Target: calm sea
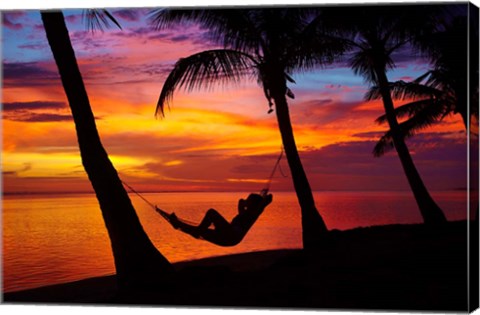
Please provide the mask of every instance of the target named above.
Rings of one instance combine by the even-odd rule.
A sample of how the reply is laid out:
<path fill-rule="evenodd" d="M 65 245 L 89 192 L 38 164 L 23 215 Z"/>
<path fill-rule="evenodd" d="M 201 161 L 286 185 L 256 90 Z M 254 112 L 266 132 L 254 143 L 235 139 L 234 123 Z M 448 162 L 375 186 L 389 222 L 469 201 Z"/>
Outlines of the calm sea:
<path fill-rule="evenodd" d="M 93 195 L 64 195 L 60 196 L 4 196 L 3 204 L 3 291 L 8 292 L 114 273 L 113 259 L 107 234 L 97 202 Z M 301 247 L 300 211 L 294 193 L 274 193 L 273 203 L 267 208 L 240 245 L 230 248 L 219 247 L 191 237 L 175 230 L 143 201 L 136 196 L 131 196 L 143 226 L 153 242 L 169 261 L 174 262 L 227 254 L 269 249 Z M 329 229 L 347 229 L 356 227 L 396 223 L 417 223 L 422 221 L 410 192 L 316 192 L 315 196 L 317 207 L 324 218 Z M 149 200 L 165 210 L 176 212 L 179 217 L 198 223 L 207 209 L 215 208 L 228 219 L 234 217 L 238 198 L 247 197 L 247 193 L 154 193 L 143 195 Z M 444 210 L 449 220 L 466 219 L 466 192 L 462 191 L 432 192 L 435 199 Z"/>

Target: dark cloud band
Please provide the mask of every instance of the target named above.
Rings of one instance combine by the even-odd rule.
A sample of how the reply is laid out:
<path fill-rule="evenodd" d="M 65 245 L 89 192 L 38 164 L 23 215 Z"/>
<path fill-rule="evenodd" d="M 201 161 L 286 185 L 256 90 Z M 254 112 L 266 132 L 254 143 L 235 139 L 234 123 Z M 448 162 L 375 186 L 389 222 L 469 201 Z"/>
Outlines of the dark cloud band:
<path fill-rule="evenodd" d="M 3 103 L 2 105 L 2 109 L 4 112 L 7 111 L 31 110 L 48 109 L 62 109 L 66 108 L 66 104 L 64 102 L 46 101 L 34 101 L 30 102 L 15 102 Z"/>

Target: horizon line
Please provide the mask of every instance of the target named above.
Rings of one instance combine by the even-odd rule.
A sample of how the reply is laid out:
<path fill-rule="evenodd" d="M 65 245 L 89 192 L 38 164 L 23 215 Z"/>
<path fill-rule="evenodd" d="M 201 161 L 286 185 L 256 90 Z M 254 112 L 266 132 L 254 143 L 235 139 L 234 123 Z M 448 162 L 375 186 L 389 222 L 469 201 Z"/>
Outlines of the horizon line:
<path fill-rule="evenodd" d="M 11 196 L 34 195 L 70 195 L 74 194 L 81 195 L 86 195 L 88 194 L 95 195 L 95 191 L 30 191 L 8 192 L 3 191 L 1 194 L 3 196 Z M 240 190 L 147 190 L 143 191 L 136 191 L 141 194 L 162 193 L 225 193 L 246 192 L 250 192 L 252 191 Z M 381 190 L 367 189 L 369 190 L 361 189 L 323 189 L 321 190 L 313 190 L 313 192 L 407 192 L 412 191 L 409 189 L 385 189 Z M 431 189 L 430 191 L 438 192 L 447 191 L 468 191 L 467 187 L 456 187 L 458 188 L 444 189 L 437 189 L 439 190 Z M 285 193 L 286 192 L 295 193 L 295 190 L 277 190 L 273 192 Z M 127 191 L 129 195 L 135 194 L 136 193 Z"/>

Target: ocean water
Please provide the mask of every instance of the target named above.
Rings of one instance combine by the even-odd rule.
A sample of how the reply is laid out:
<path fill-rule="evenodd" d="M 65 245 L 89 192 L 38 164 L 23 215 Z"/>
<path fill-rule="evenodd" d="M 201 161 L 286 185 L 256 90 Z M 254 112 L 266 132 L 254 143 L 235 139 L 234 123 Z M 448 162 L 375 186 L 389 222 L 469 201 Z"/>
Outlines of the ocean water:
<path fill-rule="evenodd" d="M 114 273 L 114 264 L 109 241 L 100 210 L 94 195 L 36 195 L 4 196 L 2 208 L 3 232 L 3 291 L 8 292 L 77 280 Z M 147 204 L 136 195 L 131 197 L 142 224 L 153 243 L 169 261 L 175 262 L 228 254 L 280 248 L 301 248 L 300 210 L 294 192 L 273 193 L 273 201 L 240 244 L 232 248 L 219 247 L 204 241 L 195 239 L 174 229 Z M 315 192 L 316 205 L 329 229 L 348 229 L 357 227 L 397 223 L 421 223 L 421 217 L 410 192 Z M 144 194 L 145 198 L 165 210 L 176 213 L 180 218 L 199 223 L 207 209 L 215 208 L 229 220 L 234 216 L 238 199 L 247 197 L 248 193 L 154 193 Z M 466 191 L 461 191 L 431 192 L 437 202 L 441 206 L 449 220 L 466 219 Z"/>

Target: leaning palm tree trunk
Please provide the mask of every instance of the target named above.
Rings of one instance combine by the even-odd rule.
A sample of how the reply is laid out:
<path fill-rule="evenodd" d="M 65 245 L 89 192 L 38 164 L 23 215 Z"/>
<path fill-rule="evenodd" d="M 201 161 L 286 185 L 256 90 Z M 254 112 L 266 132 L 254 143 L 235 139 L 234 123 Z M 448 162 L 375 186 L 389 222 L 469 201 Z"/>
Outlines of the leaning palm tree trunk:
<path fill-rule="evenodd" d="M 411 188 L 425 224 L 437 224 L 446 222 L 446 218 L 442 211 L 432 198 L 424 184 L 415 166 L 411 156 L 403 138 L 401 135 L 400 128 L 396 116 L 392 99 L 390 93 L 388 79 L 382 67 L 376 67 L 375 72 L 378 80 L 378 84 L 382 98 L 386 116 L 392 135 L 394 146 L 397 152 L 408 181 Z"/>
<path fill-rule="evenodd" d="M 276 114 L 279 127 L 285 152 L 287 158 L 299 204 L 301 209 L 302 231 L 303 249 L 313 249 L 325 243 L 327 228 L 322 218 L 316 208 L 312 191 L 297 150 L 289 113 L 288 104 L 285 95 L 286 87 L 286 83 L 279 80 L 284 75 L 279 75 L 275 81 L 275 87 L 271 87 L 272 97 L 275 103 Z M 285 88 L 277 88 L 282 86 Z"/>
<path fill-rule="evenodd" d="M 49 44 L 58 68 L 61 79 L 72 113 L 75 125 L 79 147 L 83 165 L 96 194 L 111 243 L 116 270 L 118 283 L 120 287 L 142 283 L 148 280 L 157 280 L 173 270 L 171 265 L 152 244 L 142 227 L 126 191 L 122 185 L 117 173 L 101 143 L 98 133 L 86 90 L 76 60 L 62 12 L 41 12 L 42 18 Z"/>

